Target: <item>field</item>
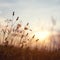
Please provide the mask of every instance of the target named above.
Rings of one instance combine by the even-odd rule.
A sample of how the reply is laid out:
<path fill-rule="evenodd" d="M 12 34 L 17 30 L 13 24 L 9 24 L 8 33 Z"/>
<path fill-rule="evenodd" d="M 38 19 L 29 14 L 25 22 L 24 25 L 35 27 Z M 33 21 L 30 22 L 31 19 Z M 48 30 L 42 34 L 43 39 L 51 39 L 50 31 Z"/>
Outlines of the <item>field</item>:
<path fill-rule="evenodd" d="M 31 33 L 33 33 L 32 29 L 30 27 L 29 23 L 26 23 L 26 25 L 24 27 L 20 22 L 18 23 L 15 22 L 19 21 L 19 17 L 18 17 L 14 20 L 13 18 L 15 14 L 15 12 L 13 12 L 12 17 L 12 19 L 5 20 L 6 25 L 4 26 L 1 25 L 0 28 L 0 60 L 60 60 L 60 34 L 55 35 L 55 36 L 51 34 L 51 38 L 49 35 L 49 37 L 46 42 L 46 40 L 43 40 L 43 41 L 37 38 L 35 38 L 35 34 L 32 35 Z M 37 47 L 39 40 L 41 42 L 42 41 L 41 45 L 40 43 L 39 46 L 40 49 L 38 49 L 38 45 Z M 44 34 L 41 36 L 42 32 L 39 36 L 44 37 L 42 36 L 44 35 L 45 37 L 45 34 Z M 35 48 L 31 46 L 31 45 L 35 46 Z M 35 49 L 32 49 L 33 48 Z"/>
<path fill-rule="evenodd" d="M 28 48 L 23 48 L 25 49 L 15 47 L 13 46 L 6 46 L 8 47 L 0 45 L 0 60 L 60 60 L 60 50 L 57 51 L 57 50 L 50 52 L 52 51 L 47 51 L 42 49 L 40 50 L 37 49 L 31 50 Z"/>

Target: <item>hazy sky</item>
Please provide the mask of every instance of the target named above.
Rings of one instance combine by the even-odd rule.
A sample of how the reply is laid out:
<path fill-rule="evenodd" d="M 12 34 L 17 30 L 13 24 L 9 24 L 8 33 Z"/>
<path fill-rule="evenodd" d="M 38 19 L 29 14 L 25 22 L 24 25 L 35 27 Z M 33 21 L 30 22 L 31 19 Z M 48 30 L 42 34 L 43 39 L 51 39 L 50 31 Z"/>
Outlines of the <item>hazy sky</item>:
<path fill-rule="evenodd" d="M 7 18 L 11 18 L 12 11 L 16 11 L 15 12 L 16 15 L 14 16 L 18 16 L 21 18 L 19 19 L 23 21 L 23 25 L 24 24 L 28 22 L 30 23 L 32 28 L 34 29 L 32 30 L 39 31 L 40 29 L 40 28 L 45 26 L 45 29 L 50 27 L 51 25 L 51 16 L 53 16 L 57 23 L 56 24 L 56 28 L 59 28 L 60 26 L 60 0 L 0 0 L 0 21 L 3 20 L 5 20 Z"/>

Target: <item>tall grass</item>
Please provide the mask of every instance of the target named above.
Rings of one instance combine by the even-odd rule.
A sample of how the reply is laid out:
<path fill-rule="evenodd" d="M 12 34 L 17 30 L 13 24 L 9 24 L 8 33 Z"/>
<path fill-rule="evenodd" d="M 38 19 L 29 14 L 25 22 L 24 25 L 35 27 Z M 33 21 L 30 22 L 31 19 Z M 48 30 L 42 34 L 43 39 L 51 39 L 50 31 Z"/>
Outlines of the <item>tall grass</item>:
<path fill-rule="evenodd" d="M 60 60 L 60 49 L 59 47 L 57 45 L 57 48 L 59 48 L 59 49 L 57 49 L 55 49 L 55 42 L 56 44 L 54 35 L 49 36 L 48 40 L 50 41 L 46 44 L 48 45 L 43 45 L 46 43 L 44 39 L 44 41 L 42 47 L 40 42 L 39 46 L 38 48 L 38 43 L 40 39 L 36 38 L 38 39 L 35 38 L 35 34 L 30 37 L 30 32 L 32 32 L 32 29 L 29 28 L 29 24 L 28 21 L 24 27 L 21 23 L 17 23 L 17 24 L 16 26 L 16 22 L 20 20 L 18 16 L 15 20 L 13 19 L 15 15 L 15 14 L 14 10 L 12 14 L 12 19 L 5 20 L 5 24 L 6 23 L 8 24 L 4 26 L 4 28 L 1 28 L 0 35 L 0 40 L 2 40 L 2 42 L 0 42 L 1 46 L 0 44 L 0 60 Z M 33 45 L 32 42 L 33 41 L 36 45 L 34 49 L 31 48 L 33 47 L 30 45 Z M 55 25 L 55 21 L 53 20 L 52 24 L 53 22 L 53 27 Z M 10 22 L 12 24 L 9 25 Z M 50 47 L 49 45 L 50 43 Z M 60 38 L 60 35 L 59 36 Z M 60 46 L 60 43 L 59 44 Z"/>
<path fill-rule="evenodd" d="M 16 18 L 17 19 L 14 19 L 15 13 L 15 11 L 13 11 L 12 15 L 12 19 L 9 19 L 5 20 L 5 24 L 6 23 L 8 24 L 3 27 L 5 28 L 1 28 L 2 35 L 2 39 L 0 37 L 0 41 L 1 40 L 3 41 L 1 42 L 2 44 L 2 45 L 6 46 L 11 45 L 23 48 L 26 47 L 30 47 L 32 44 L 33 39 L 35 42 L 33 43 L 36 43 L 36 47 L 39 47 L 37 45 L 39 41 L 38 37 L 36 40 L 35 36 L 34 34 L 31 38 L 30 35 L 30 33 L 31 31 L 33 33 L 31 28 L 28 26 L 30 26 L 28 21 L 24 27 L 21 23 L 16 23 L 20 20 L 18 15 Z M 45 42 L 45 39 L 43 43 L 43 45 L 39 48 L 43 49 L 41 48 L 47 49 L 45 48 L 51 49 L 53 49 L 50 47 L 54 46 L 53 47 L 54 50 L 56 45 L 54 44 L 55 42 L 55 40 L 53 36 L 50 36 L 48 39 L 50 43 L 47 45 L 51 44 L 50 45 L 48 48 L 45 44 L 44 46 Z M 51 29 L 53 29 L 56 24 L 56 22 L 52 17 L 52 23 L 53 27 L 52 25 L 53 28 Z M 29 31 L 30 31 L 29 33 L 28 31 Z M 11 24 L 10 25 L 10 23 L 11 23 Z M 52 31 L 52 32 L 53 32 L 54 31 Z M 53 38 L 53 39 L 52 40 L 52 38 Z M 52 41 L 53 41 L 53 42 L 52 43 Z M 40 45 L 41 45 L 41 44 L 40 43 Z M 57 48 L 58 48 L 58 47 L 57 46 Z"/>
<path fill-rule="evenodd" d="M 7 25 L 4 27 L 4 29 L 2 28 L 2 30 L 1 31 L 3 32 L 3 39 L 2 39 L 3 42 L 1 43 L 4 44 L 5 46 L 8 46 L 8 45 L 15 45 L 15 44 L 20 46 L 21 45 L 24 46 L 28 40 L 31 40 L 27 38 L 29 37 L 29 32 L 26 31 L 33 31 L 29 28 L 29 23 L 27 23 L 25 27 L 23 27 L 21 23 L 18 23 L 16 26 L 15 25 L 17 21 L 19 21 L 20 20 L 18 16 L 15 20 L 13 19 L 15 15 L 15 12 L 13 11 L 13 13 L 12 13 L 12 19 L 5 20 L 5 23 L 7 23 Z M 9 23 L 12 23 L 9 25 Z M 22 29 L 22 27 L 24 28 Z M 14 26 L 15 26 L 15 29 Z M 8 28 L 10 28 L 8 29 Z M 17 38 L 19 38 L 17 39 Z M 15 40 L 17 40 L 15 41 Z M 16 38 L 16 39 L 15 39 Z M 17 44 L 16 44 L 17 43 Z"/>

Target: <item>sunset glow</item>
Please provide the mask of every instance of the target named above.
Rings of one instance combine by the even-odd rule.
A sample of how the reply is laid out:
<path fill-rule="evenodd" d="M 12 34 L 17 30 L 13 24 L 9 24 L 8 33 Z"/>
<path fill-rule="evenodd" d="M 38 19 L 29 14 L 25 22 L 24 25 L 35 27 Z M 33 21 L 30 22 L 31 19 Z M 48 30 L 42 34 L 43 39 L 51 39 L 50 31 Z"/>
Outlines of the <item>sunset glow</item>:
<path fill-rule="evenodd" d="M 37 37 L 40 41 L 44 41 L 50 34 L 50 32 L 46 31 L 39 31 L 41 32 L 37 32 L 35 33 L 36 39 Z"/>

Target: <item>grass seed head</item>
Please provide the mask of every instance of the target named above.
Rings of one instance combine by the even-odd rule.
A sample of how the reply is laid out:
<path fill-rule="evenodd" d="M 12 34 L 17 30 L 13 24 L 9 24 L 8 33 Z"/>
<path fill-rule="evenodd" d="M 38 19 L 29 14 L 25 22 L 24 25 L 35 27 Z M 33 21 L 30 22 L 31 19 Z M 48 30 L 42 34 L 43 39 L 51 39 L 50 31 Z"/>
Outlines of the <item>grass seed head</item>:
<path fill-rule="evenodd" d="M 36 36 L 34 35 L 31 37 L 34 38 Z"/>
<path fill-rule="evenodd" d="M 28 36 L 28 33 L 25 35 Z"/>
<path fill-rule="evenodd" d="M 18 16 L 16 19 L 16 22 L 19 18 Z"/>
<path fill-rule="evenodd" d="M 28 30 L 28 27 L 24 27 L 24 30 Z"/>
<path fill-rule="evenodd" d="M 25 24 L 28 26 L 29 24 L 30 23 Z"/>
<path fill-rule="evenodd" d="M 40 39 L 36 39 L 36 43 L 38 40 Z"/>
<path fill-rule="evenodd" d="M 12 15 L 14 16 L 15 14 L 14 10 Z"/>

